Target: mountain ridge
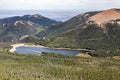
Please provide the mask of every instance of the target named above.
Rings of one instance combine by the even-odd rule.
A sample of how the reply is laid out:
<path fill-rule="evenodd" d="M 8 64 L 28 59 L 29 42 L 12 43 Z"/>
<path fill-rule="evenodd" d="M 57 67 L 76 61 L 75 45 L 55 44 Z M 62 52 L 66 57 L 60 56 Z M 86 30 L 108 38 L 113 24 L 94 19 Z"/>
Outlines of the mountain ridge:
<path fill-rule="evenodd" d="M 50 19 L 38 14 L 33 14 L 35 15 L 31 15 L 17 16 L 11 17 L 0 19 L 0 24 L 6 24 L 13 23 L 18 20 L 20 21 L 21 20 L 27 21 L 31 21 L 42 26 L 47 26 L 51 25 L 52 22 L 53 24 L 58 22 L 57 21 Z M 46 23 L 45 24 L 45 22 L 46 22 Z"/>
<path fill-rule="evenodd" d="M 29 15 L 19 16 L 11 17 L 0 19 L 0 41 L 3 42 L 12 42 L 10 41 L 14 42 L 18 41 L 20 37 L 24 36 L 25 35 L 34 35 L 38 32 L 42 31 L 44 29 L 49 26 L 57 23 L 57 21 L 50 19 L 38 14 L 33 14 L 35 15 Z"/>
<path fill-rule="evenodd" d="M 95 11 L 83 13 L 76 16 L 67 21 L 60 24 L 55 25 L 50 27 L 46 30 L 47 31 L 43 33 L 42 36 L 44 36 L 48 37 L 53 35 L 53 36 L 57 34 L 59 35 L 60 34 L 65 33 L 72 30 L 73 28 L 73 30 L 79 28 L 84 28 L 88 25 L 94 24 L 98 25 L 98 27 L 102 28 L 105 33 L 105 25 L 108 23 L 115 23 L 120 24 L 119 18 L 120 19 L 119 15 L 120 15 L 120 10 L 118 9 L 108 9 L 110 10 L 99 11 Z M 40 35 L 38 34 L 37 36 L 41 36 L 41 32 Z M 98 21 L 102 21 L 100 23 L 100 25 Z M 103 18 L 103 21 L 100 19 Z M 118 10 L 119 12 L 117 12 Z M 109 14 L 111 15 L 108 15 Z M 107 15 L 109 16 L 106 16 Z"/>
<path fill-rule="evenodd" d="M 120 9 L 108 9 L 110 10 L 105 10 L 89 18 L 91 19 L 88 20 L 95 21 L 96 24 L 100 25 L 105 22 L 107 22 L 111 20 L 115 20 L 120 19 Z"/>
<path fill-rule="evenodd" d="M 78 15 L 65 22 L 50 27 L 46 30 L 43 32 L 38 34 L 37 36 L 42 38 L 46 39 L 46 43 L 42 44 L 51 47 L 62 47 L 69 48 L 67 47 L 74 48 L 95 48 L 93 49 L 100 48 L 113 48 L 114 45 L 114 48 L 120 48 L 120 46 L 119 46 L 115 44 L 119 44 L 120 32 L 120 26 L 119 21 L 120 23 L 120 18 L 115 16 L 114 18 L 114 13 L 118 15 L 119 12 L 116 12 L 116 10 L 120 10 L 119 9 L 115 9 L 115 12 L 114 10 L 97 11 L 93 12 L 88 12 L 81 14 Z M 97 24 L 96 22 L 92 20 L 90 21 L 89 19 L 94 16 L 101 14 L 103 14 L 104 13 L 109 13 L 111 18 L 110 19 L 106 19 L 106 15 L 105 17 L 106 21 L 102 22 L 101 25 Z M 102 17 L 104 17 L 105 14 L 101 16 Z M 111 13 L 108 12 L 112 12 L 112 16 Z"/>

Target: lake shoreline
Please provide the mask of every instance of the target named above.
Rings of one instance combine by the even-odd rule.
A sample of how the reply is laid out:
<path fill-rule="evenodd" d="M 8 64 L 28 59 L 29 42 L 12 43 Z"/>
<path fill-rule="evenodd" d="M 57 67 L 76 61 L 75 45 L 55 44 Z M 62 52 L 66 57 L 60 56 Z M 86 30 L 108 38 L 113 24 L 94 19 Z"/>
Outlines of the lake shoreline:
<path fill-rule="evenodd" d="M 14 53 L 15 53 L 17 47 L 26 46 L 33 47 L 37 47 L 48 48 L 40 45 L 29 45 L 22 43 L 20 44 L 14 44 L 10 45 L 13 47 L 9 50 L 9 52 Z"/>
<path fill-rule="evenodd" d="M 77 49 L 65 48 L 52 48 L 39 45 L 28 45 L 24 43 L 20 43 L 22 44 L 14 44 L 10 45 L 13 47 L 9 50 L 9 52 L 14 53 L 16 52 L 16 48 L 19 47 L 23 46 L 34 47 L 39 47 L 46 48 L 55 49 L 62 50 L 60 49 L 67 50 L 77 50 L 90 51 L 90 52 L 95 50 L 82 49 Z"/>

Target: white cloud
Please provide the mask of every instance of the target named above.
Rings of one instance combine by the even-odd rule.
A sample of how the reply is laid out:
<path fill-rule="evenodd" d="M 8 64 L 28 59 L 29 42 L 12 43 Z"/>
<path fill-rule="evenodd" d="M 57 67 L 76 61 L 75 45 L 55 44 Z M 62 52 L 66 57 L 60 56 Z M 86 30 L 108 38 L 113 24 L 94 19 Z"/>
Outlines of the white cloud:
<path fill-rule="evenodd" d="M 65 8 L 70 9 L 74 9 L 80 7 L 78 6 L 82 6 L 82 1 L 80 0 L 0 0 L 0 9 L 67 9 Z"/>
<path fill-rule="evenodd" d="M 91 9 L 93 8 L 96 9 L 107 8 L 116 7 L 120 7 L 120 0 L 108 0 L 110 1 L 106 0 L 0 0 L 0 9 L 60 9 L 64 10 L 68 9 L 66 10 L 71 9 L 85 9 L 90 8 L 88 9 L 92 8 Z"/>

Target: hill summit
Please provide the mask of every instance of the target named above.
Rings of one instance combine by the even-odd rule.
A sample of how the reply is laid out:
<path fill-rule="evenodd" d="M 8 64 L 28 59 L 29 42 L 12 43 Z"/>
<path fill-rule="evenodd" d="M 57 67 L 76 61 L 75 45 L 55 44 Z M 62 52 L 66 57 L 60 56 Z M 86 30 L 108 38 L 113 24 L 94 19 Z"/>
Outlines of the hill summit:
<path fill-rule="evenodd" d="M 76 16 L 67 21 L 50 27 L 46 30 L 44 32 L 40 33 L 37 34 L 38 37 L 44 37 L 50 39 L 48 40 L 49 42 L 45 45 L 52 47 L 63 47 L 68 48 L 66 47 L 77 48 L 95 48 L 93 49 L 100 48 L 112 48 L 114 46 L 115 48 L 119 48 L 119 46 L 115 44 L 119 44 L 120 32 L 120 10 L 118 9 L 108 9 L 110 10 L 99 11 L 95 11 L 83 13 Z"/>
<path fill-rule="evenodd" d="M 39 14 L 33 14 L 35 15 L 31 15 L 17 16 L 11 17 L 0 19 L 0 42 L 11 42 L 11 41 L 13 42 L 18 41 L 19 38 L 26 35 L 35 35 L 36 33 L 41 31 L 42 30 L 43 30 L 50 25 L 56 24 L 57 22 L 57 21 L 50 19 Z"/>
<path fill-rule="evenodd" d="M 89 19 L 90 21 L 94 21 L 96 23 L 100 25 L 101 24 L 107 22 L 111 20 L 115 20 L 120 19 L 120 10 L 118 9 L 108 9 L 110 10 L 105 10 L 90 17 Z"/>

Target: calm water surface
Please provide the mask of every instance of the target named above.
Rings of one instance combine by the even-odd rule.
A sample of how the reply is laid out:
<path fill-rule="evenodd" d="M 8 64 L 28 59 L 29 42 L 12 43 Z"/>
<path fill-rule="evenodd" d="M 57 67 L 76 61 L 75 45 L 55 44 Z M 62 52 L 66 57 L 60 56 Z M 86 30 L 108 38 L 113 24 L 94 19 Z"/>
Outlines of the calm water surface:
<path fill-rule="evenodd" d="M 57 54 L 61 54 L 73 56 L 79 53 L 82 53 L 86 51 L 78 50 L 72 50 L 58 49 L 45 48 L 41 47 L 33 47 L 25 46 L 21 46 L 16 48 L 16 52 L 22 53 L 25 54 L 40 54 L 42 52 L 52 52 Z"/>

